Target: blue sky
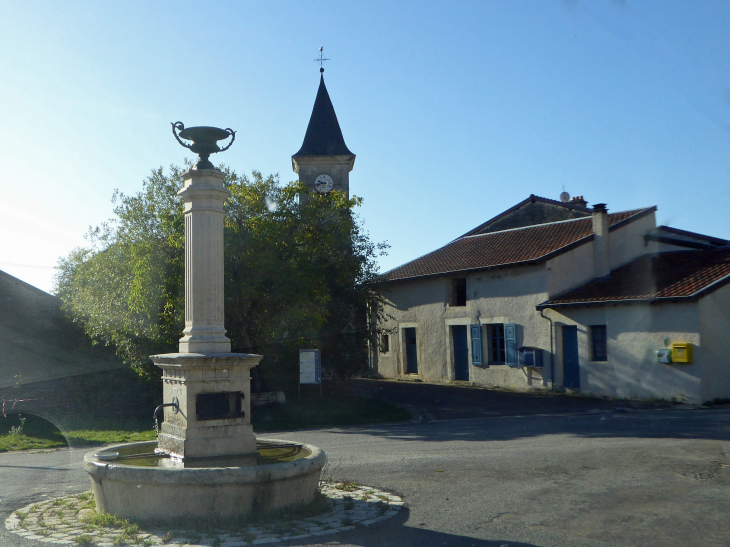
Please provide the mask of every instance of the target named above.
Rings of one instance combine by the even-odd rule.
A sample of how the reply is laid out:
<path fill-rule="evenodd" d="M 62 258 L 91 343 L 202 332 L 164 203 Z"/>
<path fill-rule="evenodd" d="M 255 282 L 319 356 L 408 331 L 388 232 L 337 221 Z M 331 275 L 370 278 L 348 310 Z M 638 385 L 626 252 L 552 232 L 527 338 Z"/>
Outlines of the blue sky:
<path fill-rule="evenodd" d="M 278 173 L 283 183 L 294 179 L 290 157 L 301 145 L 318 85 L 317 49 L 325 45 L 325 78 L 348 147 L 358 156 L 350 180 L 352 194 L 365 198 L 360 214 L 373 240 L 390 242 L 390 254 L 380 262 L 383 271 L 435 249 L 532 194 L 557 199 L 563 189 L 592 203 L 605 202 L 611 212 L 657 204 L 657 222 L 730 239 L 730 54 L 730 4 L 726 1 L 681 2 L 619 0 L 420 2 L 32 2 L 0 1 L 0 166 L 0 269 L 49 292 L 57 259 L 83 243 L 85 231 L 111 217 L 113 190 L 134 193 L 152 168 L 180 163 L 189 155 L 172 138 L 170 121 L 237 129 L 235 146 L 218 158 L 240 172 Z"/>

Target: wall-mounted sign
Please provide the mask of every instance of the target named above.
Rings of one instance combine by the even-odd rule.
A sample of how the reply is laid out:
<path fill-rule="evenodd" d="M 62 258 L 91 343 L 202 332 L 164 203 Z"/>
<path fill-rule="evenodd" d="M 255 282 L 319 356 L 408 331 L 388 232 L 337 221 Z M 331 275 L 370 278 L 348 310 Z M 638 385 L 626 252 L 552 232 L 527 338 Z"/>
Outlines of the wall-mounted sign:
<path fill-rule="evenodd" d="M 321 355 L 320 350 L 312 349 L 300 349 L 299 355 L 300 373 L 300 385 L 305 384 L 321 384 Z"/>
<path fill-rule="evenodd" d="M 672 348 L 661 348 L 656 351 L 657 359 L 657 363 L 668 364 L 672 363 Z"/>

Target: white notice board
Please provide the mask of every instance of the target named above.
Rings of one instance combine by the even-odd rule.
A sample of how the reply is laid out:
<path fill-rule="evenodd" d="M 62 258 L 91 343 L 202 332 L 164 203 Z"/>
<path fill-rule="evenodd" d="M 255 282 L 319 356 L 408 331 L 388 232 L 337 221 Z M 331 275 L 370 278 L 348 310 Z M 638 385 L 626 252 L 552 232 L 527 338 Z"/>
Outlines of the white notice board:
<path fill-rule="evenodd" d="M 321 384 L 321 355 L 320 350 L 312 349 L 300 349 L 299 355 L 300 373 L 300 385 L 305 384 Z"/>

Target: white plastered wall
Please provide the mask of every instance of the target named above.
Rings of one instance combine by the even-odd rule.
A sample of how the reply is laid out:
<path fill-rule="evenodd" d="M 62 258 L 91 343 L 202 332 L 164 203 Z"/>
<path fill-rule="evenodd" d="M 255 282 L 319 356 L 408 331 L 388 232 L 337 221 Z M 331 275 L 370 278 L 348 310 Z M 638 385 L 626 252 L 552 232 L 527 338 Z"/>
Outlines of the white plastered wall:
<path fill-rule="evenodd" d="M 559 255 L 547 261 L 547 268 L 550 273 L 548 289 L 549 298 L 553 298 L 589 282 L 594 279 L 593 264 L 593 242 L 591 241 Z M 656 226 L 655 214 L 653 212 L 641 218 L 613 231 L 609 231 L 610 266 L 611 270 L 615 269 L 634 260 L 640 256 L 655 251 L 655 246 L 645 245 L 643 236 L 653 231 Z"/>
<path fill-rule="evenodd" d="M 379 375 L 388 378 L 415 377 L 405 374 L 405 354 L 403 331 L 405 327 L 415 327 L 418 352 L 418 379 L 431 382 L 447 382 L 454 379 L 454 364 L 451 326 L 481 324 L 484 363 L 488 363 L 489 349 L 487 325 L 494 323 L 515 323 L 517 327 L 517 346 L 530 346 L 544 349 L 545 373 L 537 369 L 522 369 L 499 365 L 476 367 L 472 365 L 471 341 L 469 332 L 469 381 L 481 385 L 496 385 L 519 388 L 533 387 L 543 388 L 549 375 L 549 359 L 550 339 L 549 322 L 541 318 L 535 306 L 546 299 L 548 274 L 544 265 L 490 270 L 463 275 L 467 278 L 467 306 L 449 306 L 452 280 L 445 276 L 392 283 L 382 292 L 387 302 L 386 313 L 391 317 L 382 325 L 390 330 L 390 351 L 376 355 L 376 370 Z"/>
<path fill-rule="evenodd" d="M 703 402 L 715 399 L 730 399 L 730 284 L 727 284 L 699 299 L 699 309 L 702 339 L 702 396 Z"/>
<path fill-rule="evenodd" d="M 703 349 L 700 345 L 700 319 L 698 304 L 690 303 L 646 304 L 625 304 L 590 307 L 563 308 L 552 311 L 558 333 L 557 339 L 558 385 L 562 384 L 562 342 L 560 333 L 562 325 L 577 325 L 580 372 L 580 392 L 619 398 L 643 398 L 676 399 L 694 403 L 702 402 L 700 373 Z M 686 342 L 694 344 L 694 364 L 661 364 L 656 362 L 656 350 L 663 347 L 666 336 L 668 344 Z M 591 362 L 590 325 L 606 325 L 608 348 L 608 360 L 604 362 Z"/>
<path fill-rule="evenodd" d="M 656 221 L 655 212 L 652 212 L 647 215 L 609 233 L 610 267 L 612 270 L 630 262 L 643 255 L 653 251 L 645 241 L 643 236 L 654 231 L 656 227 Z"/>
<path fill-rule="evenodd" d="M 376 353 L 374 361 L 377 374 L 386 378 L 397 378 L 405 376 L 405 362 L 404 329 L 408 327 L 416 327 L 418 366 L 418 378 L 425 381 L 444 381 L 448 376 L 446 363 L 443 357 L 447 349 L 445 337 L 443 335 L 444 315 L 449 295 L 450 281 L 443 277 L 403 281 L 391 284 L 382 291 L 386 303 L 385 312 L 388 317 L 382 326 L 389 330 L 390 351 L 386 353 Z"/>

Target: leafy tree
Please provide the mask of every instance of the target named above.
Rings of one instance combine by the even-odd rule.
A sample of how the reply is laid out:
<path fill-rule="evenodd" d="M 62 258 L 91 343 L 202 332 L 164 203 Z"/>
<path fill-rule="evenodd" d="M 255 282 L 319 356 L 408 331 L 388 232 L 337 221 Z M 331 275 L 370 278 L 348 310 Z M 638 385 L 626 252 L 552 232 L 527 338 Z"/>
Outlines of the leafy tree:
<path fill-rule="evenodd" d="M 313 196 L 300 208 L 296 196 L 304 188 L 299 183 L 279 184 L 276 176 L 264 177 L 254 170 L 251 179 L 224 168 L 231 197 L 225 204 L 225 323 L 234 351 L 263 353 L 261 372 L 268 383 L 281 386 L 298 381 L 298 348 L 322 348 L 324 368 L 339 374 L 350 374 L 363 369 L 367 361 L 367 341 L 375 336 L 376 323 L 368 319 L 383 313 L 377 290 L 377 258 L 388 245 L 371 243 L 353 211 L 361 199 L 348 199 L 341 192 Z M 55 290 L 70 315 L 81 324 L 95 341 L 115 346 L 117 353 L 142 375 L 157 375 L 148 355 L 175 351 L 184 325 L 184 209 L 176 194 L 182 183 L 183 168 L 172 166 L 167 174 L 158 168 L 144 181 L 142 191 L 131 196 L 116 192 L 113 197 L 115 218 L 88 232 L 89 247 L 76 250 L 60 261 Z"/>

